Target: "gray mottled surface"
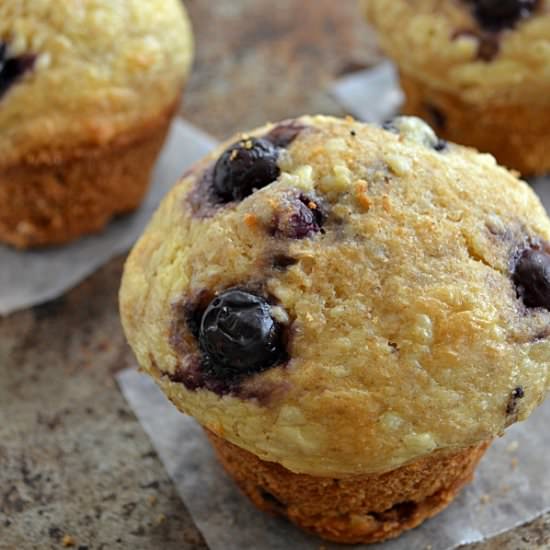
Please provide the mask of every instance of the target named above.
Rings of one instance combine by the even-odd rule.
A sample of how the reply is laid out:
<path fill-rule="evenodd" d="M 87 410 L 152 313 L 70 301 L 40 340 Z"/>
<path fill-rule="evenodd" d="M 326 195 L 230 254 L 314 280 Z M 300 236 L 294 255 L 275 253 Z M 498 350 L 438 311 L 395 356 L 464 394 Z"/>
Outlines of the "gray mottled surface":
<path fill-rule="evenodd" d="M 76 549 L 195 550 L 206 548 L 138 421 L 127 406 L 114 381 L 115 372 L 133 363 L 119 326 L 116 297 L 123 258 L 117 258 L 57 302 L 0 319 L 0 550 L 61 549 L 64 534 L 74 537 Z M 341 110 L 325 91 L 334 77 L 377 60 L 373 39 L 364 29 L 354 1 L 248 0 L 190 0 L 186 1 L 196 30 L 198 50 L 195 72 L 187 92 L 183 110 L 190 121 L 219 138 L 241 129 L 302 112 L 320 112 L 341 114 Z M 475 546 L 475 550 L 520 550 L 550 548 L 550 514 L 487 544 Z"/>
<path fill-rule="evenodd" d="M 121 260 L 113 262 L 63 299 L 10 317 L 0 322 L 0 550 L 61 548 L 64 535 L 72 536 L 81 550 L 121 548 L 143 549 L 156 548 L 204 548 L 201 540 L 145 434 L 116 387 L 113 374 L 131 360 L 119 326 L 116 304 L 117 281 L 121 272 Z"/>

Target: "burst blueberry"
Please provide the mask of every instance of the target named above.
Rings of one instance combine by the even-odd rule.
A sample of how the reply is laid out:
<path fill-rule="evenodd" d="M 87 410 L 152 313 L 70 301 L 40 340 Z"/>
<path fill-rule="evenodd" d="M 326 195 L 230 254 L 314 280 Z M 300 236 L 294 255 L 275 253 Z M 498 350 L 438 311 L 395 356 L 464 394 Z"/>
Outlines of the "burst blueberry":
<path fill-rule="evenodd" d="M 280 362 L 284 355 L 282 340 L 282 327 L 274 318 L 270 304 L 262 297 L 243 290 L 231 289 L 216 297 L 207 307 L 202 317 L 199 335 L 199 345 L 208 367 L 228 376 L 235 376 L 260 372 Z"/>
<path fill-rule="evenodd" d="M 326 213 L 320 201 L 309 197 L 303 194 L 301 194 L 294 199 L 290 200 L 287 206 L 278 215 L 275 235 L 293 239 L 300 239 L 308 237 L 322 231 L 322 227 L 326 218 Z"/>

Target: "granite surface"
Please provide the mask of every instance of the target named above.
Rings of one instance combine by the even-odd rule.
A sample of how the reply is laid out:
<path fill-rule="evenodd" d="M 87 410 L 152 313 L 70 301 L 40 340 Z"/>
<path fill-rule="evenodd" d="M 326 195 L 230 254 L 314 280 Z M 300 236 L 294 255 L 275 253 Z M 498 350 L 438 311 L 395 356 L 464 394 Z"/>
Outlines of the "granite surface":
<path fill-rule="evenodd" d="M 75 548 L 92 550 L 125 548 L 132 549 L 198 550 L 206 548 L 147 438 L 116 386 L 113 375 L 133 362 L 122 334 L 117 311 L 117 292 L 124 258 L 117 258 L 61 299 L 0 320 L 0 550 Z M 187 0 L 197 38 L 197 55 L 194 74 L 186 92 L 183 113 L 194 123 L 220 139 L 237 130 L 305 112 L 343 114 L 326 92 L 327 84 L 337 76 L 377 61 L 378 57 L 373 36 L 367 32 L 359 18 L 355 2 L 280 0 Z M 550 548 L 550 514 L 472 549 L 499 550 Z"/>

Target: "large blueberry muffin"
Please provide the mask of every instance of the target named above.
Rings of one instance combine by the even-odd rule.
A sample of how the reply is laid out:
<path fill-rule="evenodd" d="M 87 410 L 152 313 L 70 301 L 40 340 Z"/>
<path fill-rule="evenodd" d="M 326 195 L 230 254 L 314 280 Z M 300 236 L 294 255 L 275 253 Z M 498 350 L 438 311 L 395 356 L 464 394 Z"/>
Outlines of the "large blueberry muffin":
<path fill-rule="evenodd" d="M 398 66 L 406 100 L 403 112 L 423 117 L 430 122 L 442 137 L 493 153 L 500 163 L 527 175 L 544 173 L 550 170 L 550 134 L 548 130 L 550 120 L 550 0 L 361 0 L 367 17 L 378 31 L 382 47 Z"/>
<path fill-rule="evenodd" d="M 397 535 L 444 508 L 467 481 L 489 442 L 509 425 L 525 418 L 542 401 L 549 386 L 550 342 L 550 222 L 534 192 L 489 156 L 444 142 L 420 119 L 400 117 L 382 128 L 337 118 L 306 116 L 237 136 L 194 167 L 170 192 L 127 260 L 119 299 L 124 330 L 142 368 L 154 378 L 172 402 L 204 425 L 225 467 L 256 504 L 326 538 L 344 542 L 371 542 Z"/>
<path fill-rule="evenodd" d="M 21 248 L 66 242 L 84 234 L 100 230 L 113 216 L 136 209 L 145 193 L 153 164 L 161 147 L 172 116 L 178 106 L 182 87 L 188 72 L 192 53 L 192 39 L 189 23 L 180 0 L 94 0 L 79 2 L 67 0 L 11 0 L 0 2 L 0 240 Z"/>

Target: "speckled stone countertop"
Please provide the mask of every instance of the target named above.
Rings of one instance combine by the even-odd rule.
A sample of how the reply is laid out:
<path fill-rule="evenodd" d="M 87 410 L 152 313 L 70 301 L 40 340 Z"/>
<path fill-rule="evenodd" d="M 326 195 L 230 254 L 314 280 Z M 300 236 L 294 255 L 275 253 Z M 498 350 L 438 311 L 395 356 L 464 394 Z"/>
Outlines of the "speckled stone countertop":
<path fill-rule="evenodd" d="M 0 320 L 0 550 L 76 548 L 81 550 L 128 549 L 198 550 L 206 548 L 145 434 L 117 388 L 113 374 L 133 363 L 118 320 L 117 295 L 123 257 L 114 260 L 72 291 L 56 301 Z M 187 0 L 197 39 L 197 59 L 182 111 L 192 122 L 219 138 L 266 122 L 304 113 L 343 114 L 326 92 L 327 86 L 335 77 L 375 62 L 378 58 L 375 42 L 360 20 L 355 2 L 280 0 Z M 538 520 L 471 549 L 498 550 L 550 548 L 550 513 Z"/>

